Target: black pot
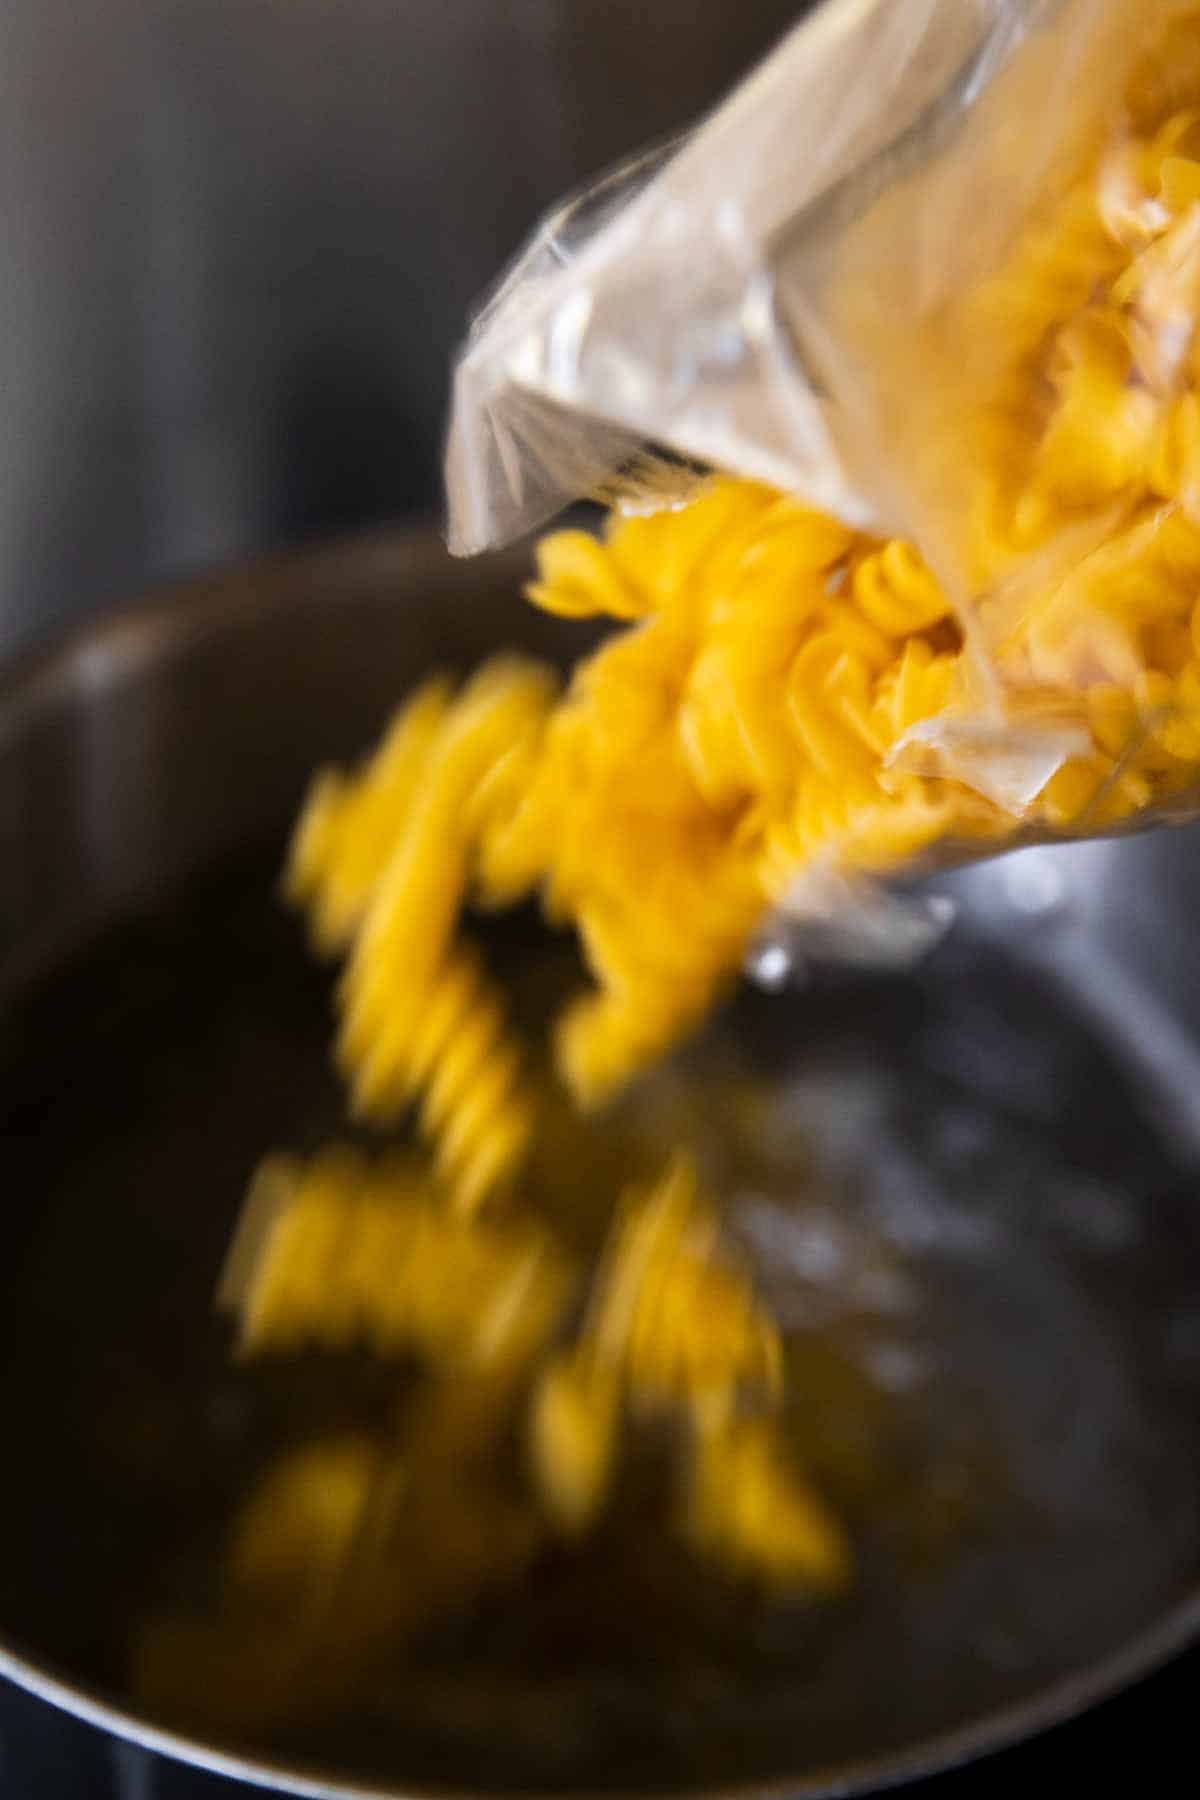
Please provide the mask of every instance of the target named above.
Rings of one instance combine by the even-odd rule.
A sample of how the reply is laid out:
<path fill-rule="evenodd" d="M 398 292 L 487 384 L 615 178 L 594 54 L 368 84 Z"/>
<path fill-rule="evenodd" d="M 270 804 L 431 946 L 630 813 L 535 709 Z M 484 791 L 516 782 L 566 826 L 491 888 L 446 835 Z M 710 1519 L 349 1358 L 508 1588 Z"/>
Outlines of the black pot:
<path fill-rule="evenodd" d="M 856 1174 L 851 1216 L 885 1237 L 928 1301 L 926 1398 L 937 1420 L 997 1452 L 999 1502 L 944 1562 L 864 1593 L 825 1642 L 806 1620 L 781 1636 L 754 1679 L 708 1671 L 703 1693 L 624 1736 L 622 1702 L 597 1683 L 588 1734 L 547 1756 L 504 1741 L 520 1717 L 554 1714 L 558 1678 L 508 1684 L 490 1726 L 432 1739 L 409 1726 L 309 1740 L 223 1736 L 138 1707 L 124 1658 L 131 1626 L 162 1593 L 164 1545 L 204 1544 L 255 1450 L 256 1417 L 210 1307 L 213 1283 L 247 1172 L 264 1148 L 316 1140 L 337 1126 L 337 1095 L 325 1066 L 325 976 L 311 972 L 271 889 L 284 832 L 313 765 L 367 744 L 406 685 L 431 664 L 466 666 L 503 640 L 563 658 L 578 648 L 578 632 L 519 605 L 520 559 L 456 566 L 432 536 L 418 533 L 271 561 L 149 597 L 7 673 L 0 691 L 0 919 L 6 1252 L 0 1284 L 0 1394 L 7 1444 L 0 1493 L 0 1672 L 110 1730 L 208 1766 L 317 1794 L 668 1789 L 697 1795 L 868 1791 L 967 1758 L 1074 1714 L 1179 1650 L 1200 1628 L 1200 1242 L 1193 1190 L 1200 1157 L 1200 838 L 1193 829 L 1003 859 L 948 882 L 963 910 L 947 942 L 916 971 L 825 977 L 783 997 L 747 996 L 718 1031 L 840 1139 Z M 631 1639 L 641 1622 L 631 1581 Z"/>

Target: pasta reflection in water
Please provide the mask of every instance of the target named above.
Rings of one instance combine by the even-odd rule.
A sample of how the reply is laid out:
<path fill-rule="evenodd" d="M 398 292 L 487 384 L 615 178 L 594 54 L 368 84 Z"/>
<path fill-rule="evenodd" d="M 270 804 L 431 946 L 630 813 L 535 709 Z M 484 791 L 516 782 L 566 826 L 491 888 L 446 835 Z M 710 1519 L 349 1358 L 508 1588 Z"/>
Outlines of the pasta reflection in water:
<path fill-rule="evenodd" d="M 309 1440 L 270 1463 L 227 1535 L 221 1608 L 207 1618 L 159 1620 L 139 1647 L 141 1693 L 156 1705 L 188 1708 L 224 1725 L 260 1728 L 345 1705 L 376 1668 L 499 1590 L 513 1591 L 550 1554 L 581 1557 L 630 1505 L 621 1490 L 640 1465 L 645 1519 L 631 1541 L 674 1541 L 678 1554 L 763 1594 L 832 1602 L 851 1582 L 848 1533 L 789 1443 L 784 1407 L 787 1357 L 782 1335 L 691 1159 L 677 1155 L 657 1179 L 624 1190 L 599 1257 L 590 1264 L 516 1198 L 501 1214 L 463 1219 L 428 1164 L 415 1156 L 370 1158 L 350 1148 L 265 1163 L 254 1185 L 228 1263 L 220 1297 L 235 1317 L 240 1357 L 251 1360 L 361 1349 L 396 1369 L 392 1416 L 378 1429 Z"/>

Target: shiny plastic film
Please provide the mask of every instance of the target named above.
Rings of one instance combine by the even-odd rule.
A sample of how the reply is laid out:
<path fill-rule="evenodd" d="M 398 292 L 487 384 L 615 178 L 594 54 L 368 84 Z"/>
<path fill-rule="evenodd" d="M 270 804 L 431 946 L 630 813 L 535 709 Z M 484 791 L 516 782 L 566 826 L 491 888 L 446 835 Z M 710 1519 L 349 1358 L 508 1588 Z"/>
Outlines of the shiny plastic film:
<path fill-rule="evenodd" d="M 572 717 L 599 692 L 615 719 L 618 669 L 642 668 L 625 695 L 632 743 L 668 690 L 676 754 L 707 811 L 695 841 L 734 819 L 722 891 L 752 889 L 764 914 L 794 926 L 748 939 L 751 966 L 775 969 L 774 939 L 918 944 L 934 934 L 930 919 L 866 894 L 860 878 L 916 874 L 1022 843 L 1124 829 L 1195 813 L 1200 769 L 1200 14 L 1196 0 L 828 0 L 808 10 L 772 56 L 687 138 L 635 160 L 548 220 L 476 323 L 457 366 L 447 471 L 452 549 L 469 554 L 546 522 L 568 499 L 600 497 L 613 509 L 599 542 L 572 531 L 545 538 L 531 598 L 555 611 L 637 623 L 639 646 L 605 647 L 572 689 Z M 591 960 L 602 967 L 619 933 L 592 925 Z M 630 749 L 623 779 L 648 784 L 655 773 Z M 577 760 L 575 782 L 595 780 L 596 757 Z M 637 909 L 609 894 L 599 912 Z"/>
<path fill-rule="evenodd" d="M 647 471 L 670 472 L 648 448 L 775 483 L 860 524 L 889 515 L 877 469 L 859 465 L 864 446 L 847 444 L 847 424 L 868 398 L 840 393 L 841 373 L 828 367 L 839 262 L 862 265 L 862 228 L 872 236 L 870 255 L 894 256 L 871 221 L 914 223 L 945 198 L 914 191 L 933 171 L 974 165 L 980 146 L 954 141 L 1040 38 L 1061 79 L 1056 111 L 1083 112 L 1072 73 L 1112 12 L 1141 17 L 1145 7 L 1106 0 L 827 0 L 809 7 L 783 44 L 711 117 L 685 138 L 634 157 L 548 217 L 475 322 L 456 369 L 448 470 L 451 547 L 470 554 L 536 526 L 580 493 L 643 490 Z M 1029 118 L 1016 94 L 1013 112 L 991 105 L 986 137 L 1021 131 L 1003 204 L 1012 227 L 1085 120 Z M 893 331 L 905 325 L 898 294 L 886 310 Z M 929 296 L 913 291 L 901 304 L 920 310 Z M 1111 92 L 1111 59 L 1098 58 Z M 1088 113 L 1102 109 L 1100 93 L 1088 98 Z"/>

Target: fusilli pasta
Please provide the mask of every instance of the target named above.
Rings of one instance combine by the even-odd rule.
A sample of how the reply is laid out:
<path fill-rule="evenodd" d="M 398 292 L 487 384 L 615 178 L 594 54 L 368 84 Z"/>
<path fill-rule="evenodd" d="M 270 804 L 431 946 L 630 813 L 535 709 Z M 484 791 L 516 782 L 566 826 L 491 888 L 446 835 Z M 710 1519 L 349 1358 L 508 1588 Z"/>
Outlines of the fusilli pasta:
<path fill-rule="evenodd" d="M 389 1448 L 363 1437 L 341 1439 L 281 1465 L 244 1513 L 230 1550 L 232 1577 L 243 1586 L 276 1580 L 316 1591 L 341 1562 L 371 1493 L 401 1468 L 465 1475 L 486 1466 L 498 1440 L 525 1408 L 530 1472 L 541 1515 L 560 1535 L 577 1539 L 597 1526 L 612 1490 L 622 1442 L 642 1419 L 677 1418 L 694 1446 L 678 1509 L 680 1531 L 705 1554 L 775 1584 L 838 1585 L 833 1564 L 800 1541 L 825 1511 L 775 1447 L 775 1418 L 784 1396 L 784 1356 L 780 1331 L 722 1234 L 718 1213 L 689 1159 L 678 1155 L 650 1187 L 631 1191 L 618 1206 L 581 1325 L 564 1338 L 582 1285 L 571 1256 L 531 1214 L 493 1222 L 452 1217 L 429 1169 L 413 1156 L 375 1158 L 335 1145 L 305 1163 L 284 1156 L 267 1159 L 253 1182 L 222 1281 L 220 1301 L 236 1317 L 243 1358 L 360 1347 L 381 1359 L 418 1357 L 432 1375 Z M 766 1493 L 779 1518 L 773 1529 L 752 1499 L 719 1515 L 707 1471 L 723 1457 Z M 742 1449 L 749 1420 L 765 1421 L 771 1448 Z M 841 1542 L 831 1521 L 821 1543 Z"/>
<path fill-rule="evenodd" d="M 222 1282 L 221 1301 L 236 1313 L 243 1356 L 290 1352 L 312 1344 L 335 1349 L 360 1343 L 382 1358 L 416 1353 L 438 1366 L 497 1368 L 526 1363 L 556 1333 L 575 1285 L 570 1263 L 544 1232 L 529 1220 L 460 1220 L 448 1214 L 442 1194 L 426 1172 L 410 1158 L 392 1157 L 374 1165 L 354 1150 L 334 1147 L 305 1164 L 284 1156 L 266 1160 L 256 1176 Z"/>
<path fill-rule="evenodd" d="M 285 884 L 323 952 L 345 954 L 337 1054 L 359 1116 L 389 1126 L 413 1107 L 441 1186 L 410 1163 L 372 1167 L 348 1152 L 265 1166 L 225 1284 L 248 1353 L 355 1342 L 510 1381 L 483 1398 L 493 1422 L 521 1413 L 541 1525 L 579 1539 L 605 1515 L 626 1436 L 644 1420 L 670 1418 L 689 1444 L 676 1524 L 699 1553 L 772 1585 L 836 1591 L 850 1575 L 847 1539 L 784 1452 L 782 1338 L 684 1158 L 619 1209 L 581 1325 L 570 1328 L 582 1281 L 549 1233 L 519 1213 L 497 1224 L 474 1215 L 518 1175 L 536 1129 L 536 1105 L 496 992 L 459 930 L 466 906 L 505 907 L 537 893 L 550 920 L 575 927 L 594 986 L 568 1003 L 554 1034 L 557 1069 L 581 1106 L 598 1106 L 697 1027 L 736 976 L 765 911 L 790 904 L 804 875 L 873 876 L 1031 839 L 1112 829 L 1195 799 L 1200 775 L 1200 101 L 1198 14 L 1189 14 L 1184 78 L 1149 63 L 1130 88 L 1132 132 L 1041 206 L 998 270 L 928 311 L 893 367 L 940 371 L 935 400 L 955 429 L 918 456 L 909 487 L 938 489 L 929 561 L 905 540 L 877 541 L 758 483 L 717 476 L 674 511 L 609 519 L 601 537 L 570 529 L 542 541 L 530 602 L 564 618 L 608 617 L 619 627 L 559 691 L 551 671 L 524 660 L 497 658 L 459 690 L 438 678 L 414 695 L 360 771 L 319 776 L 296 830 Z M 331 1543 L 366 1478 L 348 1451 L 331 1484 Z M 429 1410 L 413 1442 L 437 1465 Z M 879 344 L 879 392 L 887 396 L 888 354 Z"/>
<path fill-rule="evenodd" d="M 323 947 L 349 951 L 340 991 L 339 1063 L 349 1080 L 354 1111 L 367 1120 L 392 1123 L 416 1102 L 421 1128 L 435 1146 L 439 1167 L 460 1210 L 471 1212 L 515 1177 L 532 1131 L 533 1103 L 522 1081 L 520 1050 L 509 1034 L 501 1002 L 476 957 L 454 942 L 458 914 L 472 876 L 480 801 L 513 763 L 527 756 L 542 730 L 553 692 L 553 678 L 541 665 L 498 658 L 455 696 L 440 679 L 420 689 L 396 718 L 380 750 L 354 782 L 328 771 L 317 778 L 294 837 L 286 887 L 293 900 L 309 907 L 314 936 Z"/>
<path fill-rule="evenodd" d="M 678 1414 L 692 1442 L 692 1463 L 679 1513 L 684 1534 L 704 1553 L 734 1569 L 774 1584 L 837 1588 L 849 1577 L 850 1553 L 840 1528 L 783 1453 L 775 1414 L 784 1393 L 784 1351 L 777 1325 L 754 1294 L 747 1276 L 721 1242 L 717 1214 L 689 1161 L 678 1157 L 649 1192 L 629 1196 L 613 1228 L 583 1328 L 574 1342 L 549 1363 L 537 1386 L 530 1417 L 531 1461 L 546 1512 L 562 1534 L 575 1538 L 595 1526 L 611 1493 L 624 1429 L 641 1415 Z M 725 1478 L 737 1491 L 723 1497 L 717 1492 Z"/>

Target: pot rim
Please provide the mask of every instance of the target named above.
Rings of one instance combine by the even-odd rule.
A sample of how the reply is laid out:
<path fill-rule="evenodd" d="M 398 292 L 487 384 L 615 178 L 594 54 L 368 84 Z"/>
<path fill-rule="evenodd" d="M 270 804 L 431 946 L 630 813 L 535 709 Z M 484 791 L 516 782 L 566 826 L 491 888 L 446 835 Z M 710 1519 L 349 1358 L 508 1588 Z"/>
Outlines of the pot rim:
<path fill-rule="evenodd" d="M 1117 1652 L 1033 1695 L 950 1731 L 936 1734 L 899 1753 L 819 1769 L 800 1777 L 679 1789 L 681 1800 L 839 1800 L 883 1792 L 978 1761 L 1069 1722 L 1151 1674 L 1200 1639 L 1200 1593 L 1196 1591 Z M 24 1654 L 0 1633 L 0 1674 L 35 1697 L 128 1742 L 201 1769 L 306 1800 L 482 1800 L 478 1787 L 366 1780 L 229 1746 L 155 1722 L 107 1696 L 101 1688 L 75 1681 L 40 1658 Z M 615 1800 L 611 1790 L 536 1790 L 536 1800 Z M 620 1800 L 663 1800 L 662 1792 L 627 1790 Z"/>

